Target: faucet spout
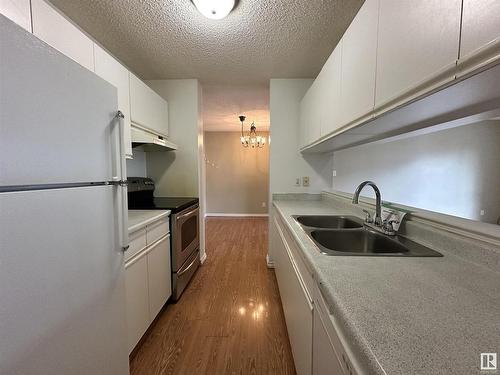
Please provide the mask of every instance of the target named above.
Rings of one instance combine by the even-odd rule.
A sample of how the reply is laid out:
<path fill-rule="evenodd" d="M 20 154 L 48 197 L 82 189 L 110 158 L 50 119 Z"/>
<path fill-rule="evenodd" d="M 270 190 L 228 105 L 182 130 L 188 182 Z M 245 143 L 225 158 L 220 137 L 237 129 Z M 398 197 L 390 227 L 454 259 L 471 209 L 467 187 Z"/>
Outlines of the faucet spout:
<path fill-rule="evenodd" d="M 380 191 L 376 185 L 373 181 L 364 181 L 357 187 L 354 193 L 352 201 L 353 204 L 358 204 L 359 202 L 359 196 L 362 190 L 365 186 L 371 186 L 375 192 L 376 198 L 376 209 L 375 220 L 374 220 L 376 225 L 381 225 L 382 220 L 381 219 L 381 196 Z"/>

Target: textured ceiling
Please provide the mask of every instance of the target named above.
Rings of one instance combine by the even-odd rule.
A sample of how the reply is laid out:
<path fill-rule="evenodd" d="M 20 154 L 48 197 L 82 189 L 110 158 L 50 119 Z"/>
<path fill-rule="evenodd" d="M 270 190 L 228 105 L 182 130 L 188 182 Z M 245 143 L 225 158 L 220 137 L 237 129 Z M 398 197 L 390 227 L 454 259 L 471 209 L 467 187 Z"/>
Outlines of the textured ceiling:
<path fill-rule="evenodd" d="M 250 124 L 254 121 L 258 131 L 265 131 L 269 130 L 269 90 L 268 86 L 254 85 L 207 85 L 203 86 L 203 125 L 205 131 L 241 131 L 241 126 L 238 117 L 241 114 L 246 116 L 245 125 L 244 129 L 248 132 Z"/>
<path fill-rule="evenodd" d="M 49 0 L 58 8 L 143 79 L 199 78 L 203 84 L 266 84 L 270 78 L 303 78 L 316 76 L 364 0 L 239 0 L 235 9 L 223 20 L 209 20 L 199 13 L 190 0 Z"/>

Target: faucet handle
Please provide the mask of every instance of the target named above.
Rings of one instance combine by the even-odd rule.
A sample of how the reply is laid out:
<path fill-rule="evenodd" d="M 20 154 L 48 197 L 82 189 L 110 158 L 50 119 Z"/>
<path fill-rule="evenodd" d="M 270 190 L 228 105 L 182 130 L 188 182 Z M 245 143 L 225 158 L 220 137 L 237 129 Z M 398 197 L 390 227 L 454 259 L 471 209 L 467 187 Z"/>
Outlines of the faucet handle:
<path fill-rule="evenodd" d="M 392 225 L 393 223 L 395 224 L 399 224 L 400 222 L 399 220 L 395 219 L 387 220 L 386 218 L 383 223 L 383 228 L 386 230 L 390 231 L 394 231 L 394 229 Z"/>
<path fill-rule="evenodd" d="M 370 212 L 365 209 L 361 210 L 365 213 L 365 222 L 368 223 L 373 223 L 373 218 L 371 216 Z"/>

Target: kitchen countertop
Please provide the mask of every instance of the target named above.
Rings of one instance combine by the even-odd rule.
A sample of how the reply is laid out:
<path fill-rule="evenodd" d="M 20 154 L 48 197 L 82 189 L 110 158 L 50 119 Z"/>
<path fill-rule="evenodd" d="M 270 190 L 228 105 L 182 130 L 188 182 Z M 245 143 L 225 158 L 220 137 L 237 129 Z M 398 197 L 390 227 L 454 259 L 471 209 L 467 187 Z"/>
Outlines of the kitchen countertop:
<path fill-rule="evenodd" d="M 445 256 L 439 258 L 326 256 L 319 253 L 314 244 L 291 215 L 304 214 L 353 214 L 324 200 L 304 200 L 274 199 L 273 204 L 285 222 L 302 251 L 301 255 L 309 267 L 330 310 L 331 317 L 336 323 L 359 361 L 365 365 L 370 374 L 468 374 L 480 373 L 480 352 L 500 352 L 500 272 L 458 256 L 452 252 L 433 247 Z"/>
<path fill-rule="evenodd" d="M 169 210 L 128 210 L 128 232 L 131 233 L 138 230 L 155 221 L 162 218 L 170 215 L 171 211 Z"/>

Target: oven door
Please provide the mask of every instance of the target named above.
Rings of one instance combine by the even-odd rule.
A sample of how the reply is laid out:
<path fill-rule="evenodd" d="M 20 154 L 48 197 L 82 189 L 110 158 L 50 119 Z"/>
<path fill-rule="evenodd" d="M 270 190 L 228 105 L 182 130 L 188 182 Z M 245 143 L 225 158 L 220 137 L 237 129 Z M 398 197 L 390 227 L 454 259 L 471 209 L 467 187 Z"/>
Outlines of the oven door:
<path fill-rule="evenodd" d="M 194 251 L 198 250 L 199 246 L 199 206 L 195 205 L 190 207 L 174 216 L 174 223 L 172 237 L 173 242 L 172 257 L 172 269 L 175 273 L 178 270 Z"/>

